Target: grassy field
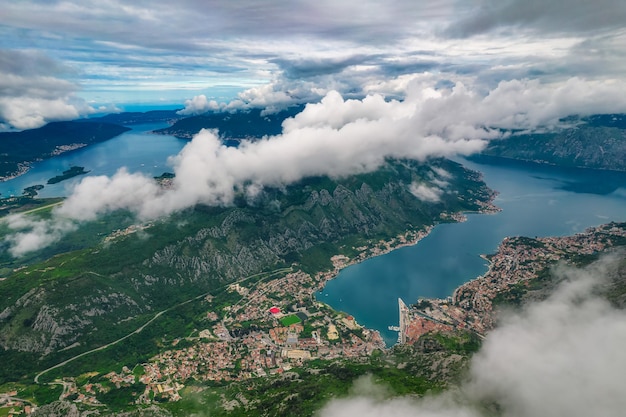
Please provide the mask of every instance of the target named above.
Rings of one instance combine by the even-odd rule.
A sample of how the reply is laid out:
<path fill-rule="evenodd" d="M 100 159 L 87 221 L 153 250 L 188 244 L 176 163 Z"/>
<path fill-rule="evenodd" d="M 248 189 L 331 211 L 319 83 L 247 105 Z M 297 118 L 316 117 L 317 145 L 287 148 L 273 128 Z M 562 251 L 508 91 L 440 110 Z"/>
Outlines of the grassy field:
<path fill-rule="evenodd" d="M 299 323 L 301 322 L 300 318 L 295 315 L 290 315 L 284 317 L 280 319 L 281 324 L 286 327 L 288 327 L 294 324 Z"/>

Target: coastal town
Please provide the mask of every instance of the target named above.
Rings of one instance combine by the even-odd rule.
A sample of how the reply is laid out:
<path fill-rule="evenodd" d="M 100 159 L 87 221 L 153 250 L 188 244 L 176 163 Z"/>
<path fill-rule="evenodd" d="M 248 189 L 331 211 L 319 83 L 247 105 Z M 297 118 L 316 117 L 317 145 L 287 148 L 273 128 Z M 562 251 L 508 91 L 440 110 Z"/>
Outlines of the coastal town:
<path fill-rule="evenodd" d="M 600 253 L 618 244 L 623 246 L 626 242 L 626 223 L 610 223 L 605 225 L 590 228 L 581 233 L 563 237 L 509 237 L 504 239 L 494 255 L 484 256 L 489 262 L 489 269 L 484 275 L 462 285 L 455 290 L 451 297 L 444 299 L 422 299 L 417 301 L 410 310 L 403 326 L 399 330 L 402 334 L 402 339 L 411 344 L 416 343 L 421 336 L 430 332 L 443 332 L 462 329 L 471 331 L 482 337 L 495 326 L 498 311 L 497 306 L 498 298 L 512 291 L 523 291 L 532 286 L 533 280 L 560 261 L 566 261 L 581 255 L 592 255 Z"/>
<path fill-rule="evenodd" d="M 369 358 L 374 351 L 385 349 L 385 343 L 378 332 L 364 328 L 351 316 L 334 310 L 327 305 L 315 299 L 315 294 L 344 267 L 380 255 L 402 246 L 413 245 L 428 234 L 432 228 L 422 230 L 410 231 L 395 238 L 356 248 L 358 254 L 353 259 L 339 254 L 331 258 L 332 270 L 312 275 L 289 268 L 261 277 L 250 277 L 230 284 L 227 291 L 239 300 L 218 310 L 213 306 L 214 298 L 210 293 L 202 299 L 208 305 L 205 317 L 206 327 L 195 331 L 187 337 L 169 341 L 170 347 L 145 363 L 135 364 L 120 364 L 120 369 L 101 375 L 93 373 L 76 378 L 68 377 L 51 382 L 64 387 L 59 399 L 100 407 L 99 396 L 113 389 L 133 388 L 137 403 L 147 403 L 180 400 L 186 382 L 190 380 L 224 382 L 237 381 L 289 372 L 293 367 L 306 366 L 307 361 L 318 359 L 324 360 Z M 116 231 L 104 239 L 106 242 L 150 226 L 146 225 Z"/>
<path fill-rule="evenodd" d="M 206 326 L 196 329 L 186 337 L 168 341 L 169 346 L 147 362 L 120 364 L 120 368 L 101 375 L 97 371 L 76 378 L 68 377 L 50 382 L 63 387 L 60 399 L 97 407 L 103 405 L 98 398 L 114 389 L 131 389 L 136 404 L 181 400 L 189 381 L 225 383 L 286 373 L 295 367 L 304 367 L 313 359 L 330 360 L 341 358 L 364 361 L 375 351 L 385 349 L 385 344 L 377 331 L 364 328 L 351 316 L 333 309 L 315 299 L 315 294 L 344 267 L 367 258 L 387 252 L 401 246 L 414 244 L 427 235 L 430 229 L 410 232 L 389 241 L 381 241 L 371 246 L 357 248 L 360 254 L 351 259 L 343 255 L 331 257 L 333 270 L 313 275 L 289 268 L 254 278 L 240 280 L 227 286 L 227 290 L 236 301 L 218 310 L 214 305 L 214 297 L 208 293 L 202 300 L 207 307 L 204 322 Z M 468 330 L 482 337 L 495 325 L 496 311 L 494 299 L 518 285 L 528 286 L 541 272 L 558 262 L 576 255 L 589 255 L 602 252 L 617 244 L 626 243 L 626 224 L 610 223 L 572 236 L 537 238 L 510 237 L 502 242 L 496 254 L 484 257 L 490 262 L 488 273 L 461 286 L 448 299 L 419 299 L 408 305 L 399 299 L 399 343 L 415 344 L 426 333 Z M 9 415 L 29 415 L 35 408 L 33 403 L 17 398 L 14 392 L 1 395 L 2 407 L 10 407 Z"/>
<path fill-rule="evenodd" d="M 366 358 L 378 349 L 384 349 L 385 345 L 378 332 L 365 329 L 350 316 L 333 310 L 323 303 L 315 301 L 313 294 L 324 280 L 321 274 L 314 277 L 300 271 L 288 273 L 279 278 L 260 280 L 253 285 L 231 284 L 228 290 L 241 296 L 238 302 L 223 309 L 222 315 L 209 308 L 206 314 L 207 328 L 197 330 L 187 338 L 171 340 L 170 347 L 146 363 L 122 365 L 119 370 L 106 373 L 102 382 L 79 384 L 76 379 L 90 379 L 94 374 L 81 378 L 66 378 L 55 383 L 64 384 L 64 390 L 60 398 L 96 406 L 100 403 L 97 396 L 113 388 L 132 387 L 137 390 L 137 403 L 150 403 L 154 401 L 178 401 L 181 397 L 181 392 L 187 380 L 229 382 L 283 373 L 312 359 Z M 207 295 L 204 300 L 210 307 L 213 296 Z"/>

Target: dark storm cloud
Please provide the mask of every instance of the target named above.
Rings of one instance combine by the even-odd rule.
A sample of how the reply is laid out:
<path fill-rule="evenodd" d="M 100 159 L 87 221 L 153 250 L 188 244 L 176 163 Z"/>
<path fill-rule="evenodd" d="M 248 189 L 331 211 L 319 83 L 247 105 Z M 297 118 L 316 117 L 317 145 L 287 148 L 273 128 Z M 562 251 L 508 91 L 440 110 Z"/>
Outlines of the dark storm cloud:
<path fill-rule="evenodd" d="M 269 60 L 277 65 L 280 69 L 284 71 L 284 75 L 289 78 L 305 78 L 322 75 L 335 74 L 341 72 L 348 67 L 365 63 L 372 57 L 360 56 L 352 56 L 344 58 L 327 58 L 329 59 L 320 58 L 292 59 L 280 58 Z"/>
<path fill-rule="evenodd" d="M 125 43 L 168 49 L 176 47 L 186 51 L 205 48 L 207 39 L 217 40 L 229 37 L 257 37 L 281 39 L 288 37 L 311 37 L 379 44 L 403 37 L 416 28 L 420 19 L 441 17 L 440 6 L 431 6 L 412 1 L 399 1 L 389 5 L 374 1 L 313 2 L 300 0 L 285 2 L 266 0 L 245 0 L 234 2 L 181 0 L 173 7 L 170 2 L 139 0 L 133 2 L 85 0 L 81 2 L 48 2 L 44 5 L 29 2 L 25 4 L 13 4 L 2 6 L 6 22 L 25 29 L 43 29 L 55 32 L 59 30 L 79 36 L 113 40 Z M 153 36 L 158 31 L 160 36 Z"/>
<path fill-rule="evenodd" d="M 617 28 L 623 28 L 626 21 L 626 2 L 619 0 L 599 0 L 595 1 L 577 0 L 483 0 L 475 12 L 452 23 L 445 32 L 448 36 L 463 37 L 485 33 L 495 29 L 513 27 L 523 30 L 527 29 L 553 33 L 570 33 L 579 34 L 595 31 L 606 31 Z"/>

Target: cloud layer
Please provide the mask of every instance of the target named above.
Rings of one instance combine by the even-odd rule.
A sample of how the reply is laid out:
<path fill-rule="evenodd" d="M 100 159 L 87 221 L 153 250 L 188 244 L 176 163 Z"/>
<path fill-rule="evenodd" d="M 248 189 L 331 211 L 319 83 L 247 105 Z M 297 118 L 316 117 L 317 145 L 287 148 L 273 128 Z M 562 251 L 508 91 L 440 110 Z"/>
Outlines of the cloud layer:
<path fill-rule="evenodd" d="M 79 87 L 63 78 L 71 71 L 41 53 L 4 50 L 0 49 L 0 130 L 7 130 L 13 128 L 21 130 L 40 127 L 49 121 L 74 119 L 84 114 L 95 112 L 86 102 L 75 95 Z"/>
<path fill-rule="evenodd" d="M 626 398 L 623 394 L 623 371 L 626 367 L 626 356 L 622 350 L 626 339 L 626 312 L 613 308 L 604 300 L 594 295 L 595 288 L 605 280 L 608 271 L 615 269 L 615 260 L 608 259 L 584 270 L 562 268 L 556 273 L 566 280 L 549 299 L 528 306 L 524 311 L 506 316 L 500 326 L 488 335 L 481 349 L 472 359 L 469 380 L 456 391 L 418 401 L 404 398 L 388 400 L 381 400 L 372 395 L 358 395 L 351 398 L 332 401 L 318 414 L 322 417 L 358 416 L 481 417 L 492 415 L 480 410 L 489 404 L 497 404 L 503 417 L 565 416 L 572 417 L 601 416 L 620 417 L 626 407 Z"/>
<path fill-rule="evenodd" d="M 39 1 L 29 0 L 0 5 L 0 37 L 16 51 L 38 52 L 74 69 L 71 83 L 83 87 L 81 94 L 90 103 L 156 102 L 181 103 L 186 99 L 203 96 L 226 105 L 234 99 L 238 106 L 265 105 L 264 97 L 274 96 L 268 101 L 275 103 L 305 102 L 323 97 L 328 91 L 337 90 L 345 97 L 362 98 L 372 85 L 383 85 L 393 78 L 431 72 L 443 82 L 451 77 L 473 76 L 491 90 L 499 81 L 529 78 L 559 81 L 575 76 L 600 80 L 621 79 L 626 67 L 623 24 L 626 14 L 623 2 L 612 0 L 591 4 L 582 0 L 549 1 L 494 1 L 464 2 L 444 0 L 433 3 L 407 0 L 385 3 L 374 1 L 311 1 L 249 1 L 228 2 L 187 0 L 176 2 L 137 0 L 131 5 L 124 1 L 66 0 Z M 55 66 L 50 66 L 48 76 L 54 76 Z"/>
<path fill-rule="evenodd" d="M 301 113 L 284 121 L 282 134 L 253 141 L 244 141 L 236 148 L 223 146 L 217 132 L 202 131 L 177 155 L 171 158 L 170 162 L 176 175 L 172 189 L 162 190 L 151 178 L 122 169 L 112 177 L 87 177 L 76 186 L 62 206 L 56 209 L 51 222 L 58 222 L 61 226 L 33 227 L 31 233 L 25 225 L 13 229 L 20 232 L 9 238 L 12 253 L 18 256 L 36 248 L 34 236 L 41 235 L 41 245 L 49 244 L 62 236 L 63 224 L 93 220 L 99 215 L 121 209 L 129 210 L 143 220 L 156 218 L 200 204 L 230 205 L 238 191 L 252 196 L 265 187 L 291 184 L 309 176 L 325 175 L 339 177 L 375 170 L 389 158 L 405 158 L 424 161 L 429 158 L 471 154 L 482 150 L 488 141 L 506 136 L 502 129 L 532 129 L 557 125 L 559 118 L 572 114 L 589 114 L 610 109 L 626 111 L 626 82 L 590 81 L 574 78 L 563 83 L 543 84 L 535 80 L 501 82 L 497 87 L 485 94 L 459 82 L 450 88 L 436 89 L 417 78 L 406 84 L 406 98 L 401 101 L 374 94 L 361 99 L 345 99 L 336 91 L 329 91 L 319 103 L 308 104 Z M 424 201 L 437 203 L 445 187 L 445 172 L 439 172 L 432 182 L 439 188 L 418 184 L 407 184 L 413 194 Z M 27 238 L 30 244 L 22 244 L 21 240 Z M 204 106 L 205 101 L 198 100 L 199 106 Z"/>

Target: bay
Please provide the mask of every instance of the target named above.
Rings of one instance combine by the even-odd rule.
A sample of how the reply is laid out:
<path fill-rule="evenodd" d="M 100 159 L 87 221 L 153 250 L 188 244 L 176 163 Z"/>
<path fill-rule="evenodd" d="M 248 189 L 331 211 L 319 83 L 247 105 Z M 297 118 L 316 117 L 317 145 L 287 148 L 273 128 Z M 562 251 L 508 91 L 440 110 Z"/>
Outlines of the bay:
<path fill-rule="evenodd" d="M 188 141 L 165 135 L 157 135 L 149 132 L 168 126 L 168 123 L 155 123 L 128 126 L 132 129 L 112 139 L 62 154 L 49 159 L 35 163 L 27 173 L 5 182 L 0 182 L 0 197 L 18 196 L 22 194 L 24 188 L 39 184 L 44 185 L 43 189 L 39 192 L 38 197 L 50 197 L 67 196 L 74 185 L 80 181 L 85 175 L 81 175 L 55 184 L 47 184 L 47 180 L 60 174 L 72 166 L 83 166 L 86 171 L 91 171 L 87 175 L 104 175 L 111 176 L 121 167 L 125 167 L 131 172 L 141 172 L 148 175 L 157 176 L 166 171 L 172 171 L 167 162 L 168 157 L 177 154 Z"/>
<path fill-rule="evenodd" d="M 397 332 L 388 330 L 388 326 L 398 324 L 398 297 L 408 304 L 416 302 L 420 297 L 443 298 L 450 296 L 456 287 L 485 273 L 488 265 L 479 255 L 494 253 L 502 239 L 507 236 L 562 236 L 580 232 L 589 227 L 612 221 L 626 221 L 626 173 L 579 169 L 568 169 L 511 161 L 483 160 L 479 163 L 459 159 L 466 167 L 483 172 L 486 184 L 500 193 L 494 203 L 503 210 L 496 214 L 467 214 L 467 222 L 439 225 L 417 245 L 401 248 L 344 269 L 317 294 L 317 299 L 351 315 L 362 325 L 379 331 L 388 346 L 397 342 Z"/>
<path fill-rule="evenodd" d="M 476 162 L 458 160 L 466 166 L 482 172 L 488 185 L 500 193 L 494 202 L 503 210 L 497 214 L 467 214 L 468 220 L 463 223 L 437 225 L 431 234 L 414 246 L 401 248 L 386 254 L 346 268 L 317 295 L 318 299 L 352 315 L 363 325 L 380 331 L 388 346 L 396 342 L 397 334 L 387 327 L 398 323 L 397 298 L 411 304 L 421 297 L 445 298 L 451 294 L 457 286 L 486 272 L 487 264 L 479 255 L 494 252 L 503 237 L 515 235 L 538 236 L 566 235 L 582 231 L 587 227 L 611 221 L 626 221 L 626 173 L 561 168 L 497 160 Z M 120 167 L 154 176 L 171 170 L 167 162 L 169 156 L 177 154 L 188 141 L 165 135 L 153 135 L 150 131 L 167 126 L 166 122 L 131 126 L 131 130 L 107 141 L 60 155 L 34 164 L 26 174 L 0 184 L 0 196 L 21 195 L 24 188 L 38 184 L 46 186 L 38 194 L 42 197 L 66 196 L 84 176 L 78 176 L 57 184 L 47 185 L 46 181 L 73 166 L 84 166 L 89 175 L 113 175 Z"/>

